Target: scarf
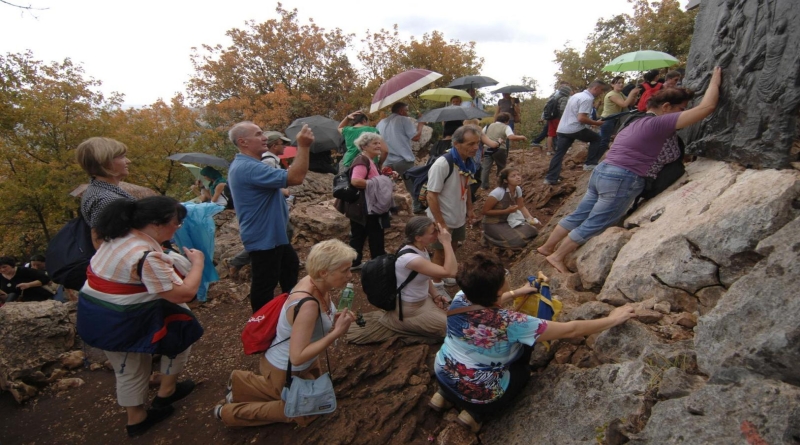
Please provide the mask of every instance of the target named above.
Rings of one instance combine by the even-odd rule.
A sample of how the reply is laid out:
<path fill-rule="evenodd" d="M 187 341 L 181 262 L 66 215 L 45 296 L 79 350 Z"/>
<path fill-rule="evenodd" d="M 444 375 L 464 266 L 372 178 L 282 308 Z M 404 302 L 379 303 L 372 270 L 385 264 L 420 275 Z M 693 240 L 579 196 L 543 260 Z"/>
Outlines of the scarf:
<path fill-rule="evenodd" d="M 462 160 L 458 152 L 455 147 L 452 147 L 450 151 L 451 156 L 455 165 L 459 167 L 459 174 L 466 176 L 470 179 L 470 183 L 475 182 L 474 175 L 477 169 L 475 163 L 472 158 L 467 158 L 467 161 Z"/>

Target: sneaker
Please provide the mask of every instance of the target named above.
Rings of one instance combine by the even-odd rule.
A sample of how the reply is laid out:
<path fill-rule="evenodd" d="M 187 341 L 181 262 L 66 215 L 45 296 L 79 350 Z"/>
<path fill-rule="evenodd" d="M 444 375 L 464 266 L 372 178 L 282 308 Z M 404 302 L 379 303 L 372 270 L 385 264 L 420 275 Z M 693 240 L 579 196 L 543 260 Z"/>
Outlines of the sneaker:
<path fill-rule="evenodd" d="M 470 429 L 474 433 L 478 433 L 483 425 L 474 419 L 470 413 L 463 409 L 459 414 L 457 418 L 457 422 L 462 425 Z"/>
<path fill-rule="evenodd" d="M 444 285 L 447 286 L 453 286 L 457 285 L 455 278 L 444 278 L 443 281 Z"/>
<path fill-rule="evenodd" d="M 196 385 L 192 380 L 185 380 L 185 381 L 177 383 L 174 393 L 167 397 L 156 396 L 151 405 L 152 408 L 158 409 L 167 407 L 189 395 L 192 392 Z"/>
<path fill-rule="evenodd" d="M 174 408 L 171 406 L 167 406 L 159 409 L 151 409 L 147 410 L 147 416 L 144 421 L 133 425 L 127 425 L 126 429 L 128 436 L 132 438 L 137 437 L 143 434 L 153 426 L 169 417 L 174 412 Z"/>
<path fill-rule="evenodd" d="M 445 282 L 437 282 L 439 283 L 434 282 L 433 285 L 437 292 L 437 294 L 441 295 L 445 297 L 450 301 L 451 297 L 444 287 L 445 286 Z"/>
<path fill-rule="evenodd" d="M 585 164 L 583 166 L 583 171 L 590 171 L 594 170 L 597 165 L 593 165 Z"/>
<path fill-rule="evenodd" d="M 546 185 L 555 185 L 562 180 L 560 180 L 560 179 L 554 182 L 547 179 L 546 179 L 542 182 Z"/>
<path fill-rule="evenodd" d="M 547 150 L 546 155 L 550 156 L 554 156 L 555 153 L 552 151 L 548 151 Z"/>
<path fill-rule="evenodd" d="M 227 403 L 234 403 L 233 399 L 233 395 L 232 390 L 226 394 L 225 401 Z"/>
<path fill-rule="evenodd" d="M 218 404 L 212 409 L 212 413 L 214 417 L 218 420 L 222 421 L 221 411 L 223 407 L 223 404 Z"/>
<path fill-rule="evenodd" d="M 533 142 L 533 143 L 530 144 L 531 149 L 532 148 L 543 148 L 543 146 L 541 144 Z"/>
<path fill-rule="evenodd" d="M 437 412 L 440 412 L 453 406 L 451 402 L 447 401 L 439 392 L 436 392 L 431 398 L 428 404 L 430 408 Z"/>

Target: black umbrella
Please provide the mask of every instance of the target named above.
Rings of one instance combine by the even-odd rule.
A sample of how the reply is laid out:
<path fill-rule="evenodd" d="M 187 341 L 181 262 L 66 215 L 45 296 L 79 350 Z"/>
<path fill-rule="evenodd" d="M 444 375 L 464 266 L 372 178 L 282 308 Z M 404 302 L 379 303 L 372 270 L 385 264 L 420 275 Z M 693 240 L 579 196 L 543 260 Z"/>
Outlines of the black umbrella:
<path fill-rule="evenodd" d="M 333 150 L 337 149 L 344 146 L 344 140 L 338 129 L 339 122 L 323 116 L 316 115 L 297 119 L 286 129 L 286 135 L 291 139 L 293 146 L 297 144 L 296 139 L 297 135 L 306 123 L 314 133 L 315 141 L 310 148 L 310 153 L 316 153 Z"/>
<path fill-rule="evenodd" d="M 201 153 L 178 153 L 167 157 L 167 159 L 188 163 L 194 163 L 215 166 L 225 168 L 229 168 L 229 162 L 224 159 L 212 155 Z"/>
<path fill-rule="evenodd" d="M 456 106 L 449 106 L 430 110 L 417 119 L 421 122 L 439 122 L 472 119 L 481 119 L 490 115 L 477 108 Z"/>
<path fill-rule="evenodd" d="M 495 90 L 491 92 L 494 94 L 502 94 L 521 93 L 532 92 L 536 91 L 535 89 L 527 86 L 521 85 L 509 85 Z"/>
<path fill-rule="evenodd" d="M 446 86 L 449 88 L 463 89 L 464 90 L 472 88 L 480 88 L 488 86 L 494 86 L 499 82 L 487 76 L 480 76 L 477 75 L 473 76 L 467 76 L 456 79 Z"/>

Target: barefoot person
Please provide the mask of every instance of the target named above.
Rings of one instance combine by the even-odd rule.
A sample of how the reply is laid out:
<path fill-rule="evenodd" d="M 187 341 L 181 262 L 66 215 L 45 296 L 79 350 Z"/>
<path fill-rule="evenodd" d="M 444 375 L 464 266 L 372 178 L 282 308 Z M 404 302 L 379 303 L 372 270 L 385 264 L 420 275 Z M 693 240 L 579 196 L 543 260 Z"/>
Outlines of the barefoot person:
<path fill-rule="evenodd" d="M 592 173 L 587 192 L 574 212 L 560 221 L 545 244 L 538 248 L 538 252 L 547 256 L 547 261 L 563 274 L 569 272 L 564 263 L 565 257 L 591 238 L 617 222 L 645 187 L 645 178 L 655 178 L 663 166 L 681 157 L 676 131 L 703 120 L 715 110 L 718 100 L 721 81 L 721 68 L 714 69 L 710 84 L 701 102 L 696 108 L 685 110 L 694 93 L 686 88 L 670 88 L 651 96 L 647 103 L 648 115 L 637 120 L 621 131 L 606 158 Z"/>

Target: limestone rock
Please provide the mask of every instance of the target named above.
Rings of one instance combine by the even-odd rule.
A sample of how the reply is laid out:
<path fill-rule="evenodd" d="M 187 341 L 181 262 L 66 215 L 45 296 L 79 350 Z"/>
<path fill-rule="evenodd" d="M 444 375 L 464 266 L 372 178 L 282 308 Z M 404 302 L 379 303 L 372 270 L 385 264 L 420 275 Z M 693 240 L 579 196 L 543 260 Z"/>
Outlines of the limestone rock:
<path fill-rule="evenodd" d="M 687 396 L 700 387 L 705 384 L 705 378 L 698 376 L 689 374 L 677 367 L 671 367 L 664 371 L 662 375 L 658 390 L 658 397 L 662 399 L 673 399 Z"/>
<path fill-rule="evenodd" d="M 71 351 L 68 353 L 64 354 L 60 357 L 62 365 L 68 369 L 74 369 L 79 367 L 83 365 L 84 357 L 83 351 L 76 350 L 78 351 Z"/>
<path fill-rule="evenodd" d="M 309 171 L 306 175 L 302 184 L 288 187 L 290 194 L 295 196 L 295 205 L 303 203 L 314 203 L 332 199 L 332 188 L 334 175 Z"/>
<path fill-rule="evenodd" d="M 578 307 L 569 311 L 564 311 L 564 314 L 560 316 L 559 321 L 564 322 L 575 320 L 590 320 L 607 316 L 615 307 L 599 301 L 593 301 L 591 302 L 585 303 Z"/>
<path fill-rule="evenodd" d="M 655 304 L 654 303 L 653 310 L 663 314 L 669 314 L 671 311 L 671 306 L 669 302 L 660 302 Z"/>
<path fill-rule="evenodd" d="M 63 391 L 72 388 L 76 388 L 84 385 L 85 383 L 83 379 L 77 378 L 67 378 L 59 380 L 55 383 L 55 391 Z"/>
<path fill-rule="evenodd" d="M 656 323 L 661 320 L 664 316 L 663 314 L 657 311 L 640 308 L 635 310 L 636 320 L 642 323 L 647 324 L 652 324 Z"/>
<path fill-rule="evenodd" d="M 577 251 L 576 266 L 584 289 L 601 288 L 606 278 L 619 251 L 629 240 L 632 235 L 631 232 L 620 227 L 612 227 L 607 229 L 601 234 L 591 239 Z"/>
<path fill-rule="evenodd" d="M 476 445 L 480 443 L 475 434 L 465 427 L 455 423 L 449 423 L 437 436 L 434 442 L 438 445 Z"/>
<path fill-rule="evenodd" d="M 684 312 L 678 315 L 675 320 L 675 323 L 679 325 L 690 329 L 696 326 L 697 322 L 697 317 L 693 314 Z"/>
<path fill-rule="evenodd" d="M 52 363 L 60 363 L 60 356 L 71 349 L 75 343 L 75 328 L 69 317 L 70 306 L 53 300 L 38 302 L 9 303 L 0 308 L 0 389 L 11 391 L 17 401 L 21 402 L 30 396 L 31 391 L 25 385 L 15 385 L 15 382 L 30 384 L 47 382 L 49 373 L 53 371 Z"/>
<path fill-rule="evenodd" d="M 700 366 L 703 372 L 713 376 L 724 368 L 743 368 L 772 379 L 784 381 L 791 384 L 800 385 L 800 337 L 797 314 L 800 314 L 800 301 L 797 297 L 797 279 L 800 275 L 800 218 L 796 218 L 773 235 L 759 243 L 757 250 L 765 258 L 758 263 L 748 275 L 734 283 L 711 311 L 699 319 L 695 341 Z"/>
<path fill-rule="evenodd" d="M 640 411 L 644 404 L 642 395 L 646 390 L 648 381 L 642 370 L 641 362 L 628 362 L 620 364 L 609 364 L 587 369 L 580 369 L 570 365 L 551 365 L 543 372 L 533 375 L 530 382 L 510 408 L 498 416 L 484 423 L 482 436 L 484 443 L 503 444 L 558 444 L 595 443 L 596 428 L 601 428 L 615 419 L 630 417 Z M 558 421 L 554 421 L 553 413 L 558 413 Z"/>
<path fill-rule="evenodd" d="M 295 236 L 292 242 L 296 247 L 308 247 L 321 241 L 334 238 L 341 239 L 346 239 L 350 229 L 349 220 L 333 207 L 334 200 L 328 200 L 315 204 L 297 204 L 291 214 L 291 222 L 295 228 Z"/>
<path fill-rule="evenodd" d="M 624 324 L 614 327 L 599 334 L 594 344 L 594 351 L 599 360 L 604 363 L 617 363 L 628 360 L 633 360 L 639 357 L 646 347 L 651 344 L 660 342 L 657 336 L 651 333 L 643 324 L 633 320 L 629 320 Z"/>
<path fill-rule="evenodd" d="M 701 315 L 704 315 L 712 309 L 717 303 L 721 297 L 725 294 L 726 290 L 723 286 L 711 286 L 700 290 L 696 293 L 698 300 L 698 309 Z"/>
<path fill-rule="evenodd" d="M 687 165 L 687 176 L 683 185 L 670 193 L 663 193 L 642 205 L 626 222 L 640 226 L 628 242 L 622 247 L 602 289 L 599 300 L 608 301 L 620 295 L 635 302 L 654 297 L 661 301 L 669 301 L 675 309 L 691 312 L 697 309 L 697 299 L 693 294 L 711 286 L 728 286 L 748 271 L 762 257 L 754 250 L 758 241 L 775 232 L 793 218 L 796 212 L 792 207 L 792 202 L 800 193 L 800 173 L 793 170 L 741 171 L 725 163 L 706 160 L 700 160 Z M 661 211 L 660 217 L 651 222 L 651 215 Z"/>
<path fill-rule="evenodd" d="M 783 444 L 796 443 L 800 435 L 800 388 L 779 381 L 757 378 L 743 378 L 734 383 L 722 384 L 709 383 L 686 397 L 663 401 L 654 406 L 646 427 L 630 443 L 634 445 L 695 443 L 700 444 L 768 443 L 773 444 Z M 761 437 L 761 441 L 753 440 Z"/>

